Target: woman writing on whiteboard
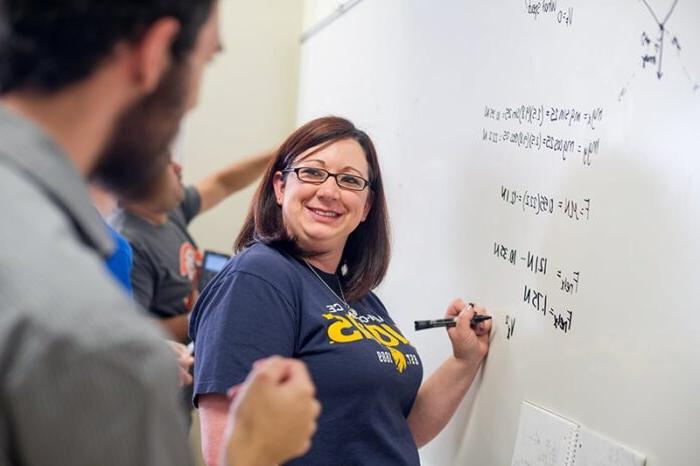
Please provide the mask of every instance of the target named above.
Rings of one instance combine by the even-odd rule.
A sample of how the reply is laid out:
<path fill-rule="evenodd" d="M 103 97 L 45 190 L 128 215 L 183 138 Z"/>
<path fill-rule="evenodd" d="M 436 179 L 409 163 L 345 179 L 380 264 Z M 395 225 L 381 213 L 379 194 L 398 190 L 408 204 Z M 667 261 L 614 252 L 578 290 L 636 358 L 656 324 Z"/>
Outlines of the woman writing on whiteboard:
<path fill-rule="evenodd" d="M 307 364 L 323 409 L 309 453 L 290 464 L 319 465 L 419 465 L 417 450 L 441 432 L 467 391 L 488 349 L 489 321 L 470 326 L 472 315 L 485 312 L 480 306 L 468 306 L 459 298 L 448 305 L 445 316 L 457 318 L 457 326 L 447 330 L 454 352 L 422 386 L 422 366 L 416 350 L 402 334 L 373 290 L 382 280 L 388 267 L 389 249 L 388 219 L 381 174 L 374 146 L 367 135 L 342 118 L 328 117 L 311 121 L 292 134 L 279 149 L 260 184 L 236 246 L 238 253 L 202 294 L 191 317 L 190 332 L 196 351 L 194 396 L 200 410 L 203 450 L 209 465 L 215 465 L 230 403 L 225 390 L 243 380 L 256 360 L 275 354 L 297 358 Z"/>

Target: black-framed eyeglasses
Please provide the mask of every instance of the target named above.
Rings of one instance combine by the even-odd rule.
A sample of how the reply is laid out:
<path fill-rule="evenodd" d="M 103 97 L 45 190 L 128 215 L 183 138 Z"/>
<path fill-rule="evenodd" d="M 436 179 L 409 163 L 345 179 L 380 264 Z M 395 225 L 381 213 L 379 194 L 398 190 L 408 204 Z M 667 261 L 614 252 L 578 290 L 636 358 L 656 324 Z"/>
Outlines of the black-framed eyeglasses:
<path fill-rule="evenodd" d="M 355 191 L 361 191 L 371 185 L 369 181 L 359 176 L 346 173 L 332 173 L 324 169 L 313 167 L 296 167 L 283 170 L 284 173 L 294 172 L 299 180 L 306 183 L 317 184 L 323 184 L 329 177 L 334 177 L 337 186 L 343 189 Z"/>

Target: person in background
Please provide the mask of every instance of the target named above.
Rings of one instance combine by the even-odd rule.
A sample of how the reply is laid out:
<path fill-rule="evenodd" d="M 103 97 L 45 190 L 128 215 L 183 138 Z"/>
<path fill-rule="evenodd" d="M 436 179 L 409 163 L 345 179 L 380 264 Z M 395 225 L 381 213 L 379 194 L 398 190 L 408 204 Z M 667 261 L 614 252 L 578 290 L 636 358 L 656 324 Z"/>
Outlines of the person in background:
<path fill-rule="evenodd" d="M 109 189 L 149 184 L 168 162 L 163 156 L 187 110 L 195 104 L 202 70 L 220 48 L 216 0 L 124 0 L 39 2 L 31 0 L 1 0 L 0 7 L 0 195 L 3 219 L 0 235 L 0 356 L 4 367 L 0 383 L 0 464 L 12 466 L 64 465 L 79 466 L 187 466 L 192 464 L 184 422 L 178 408 L 177 366 L 159 328 L 143 318 L 106 270 L 103 262 L 114 251 L 114 243 L 89 198 L 86 180 L 92 178 Z M 221 454 L 233 466 L 254 464 L 250 458 L 280 463 L 307 450 L 319 409 L 308 374 L 297 360 L 275 359 L 262 362 L 249 374 L 229 415 L 230 426 Z"/>
<path fill-rule="evenodd" d="M 131 297 L 132 292 L 131 279 L 132 261 L 133 253 L 128 241 L 105 222 L 105 226 L 115 242 L 114 252 L 107 258 L 105 264 L 115 280 L 119 283 Z M 194 359 L 185 345 L 168 339 L 168 343 L 174 352 L 179 366 L 180 386 L 190 386 L 193 380 L 190 372 Z M 113 195 L 95 183 L 90 183 L 89 188 L 90 196 L 96 208 L 104 220 L 109 218 L 115 210 L 117 203 Z"/>
<path fill-rule="evenodd" d="M 282 144 L 260 183 L 243 228 L 236 241 L 237 253 L 205 289 L 193 311 L 190 328 L 196 352 L 194 399 L 199 407 L 204 455 L 210 466 L 216 466 L 229 405 L 227 388 L 242 381 L 256 360 L 274 354 L 295 358 L 307 364 L 323 407 L 313 445 L 306 455 L 288 464 L 333 466 L 356 465 L 419 465 L 418 449 L 436 436 L 447 424 L 470 387 L 489 347 L 490 322 L 471 324 L 472 316 L 485 313 L 485 308 L 456 299 L 449 304 L 444 317 L 457 319 L 457 325 L 447 330 L 453 353 L 422 385 L 422 365 L 416 349 L 401 332 L 385 307 L 372 290 L 381 283 L 389 263 L 389 224 L 380 168 L 372 140 L 346 119 L 325 116 L 303 125 Z"/>
<path fill-rule="evenodd" d="M 211 174 L 192 186 L 183 187 L 180 165 L 173 161 L 152 185 L 142 190 L 124 190 L 118 193 L 121 208 L 110 219 L 110 225 L 128 240 L 133 250 L 133 264 L 131 279 L 136 301 L 165 328 L 174 340 L 183 343 L 188 342 L 188 317 L 198 294 L 198 284 L 202 255 L 188 229 L 189 223 L 198 215 L 210 209 L 232 194 L 244 188 L 256 179 L 269 161 L 272 153 L 267 152 L 239 161 Z"/>

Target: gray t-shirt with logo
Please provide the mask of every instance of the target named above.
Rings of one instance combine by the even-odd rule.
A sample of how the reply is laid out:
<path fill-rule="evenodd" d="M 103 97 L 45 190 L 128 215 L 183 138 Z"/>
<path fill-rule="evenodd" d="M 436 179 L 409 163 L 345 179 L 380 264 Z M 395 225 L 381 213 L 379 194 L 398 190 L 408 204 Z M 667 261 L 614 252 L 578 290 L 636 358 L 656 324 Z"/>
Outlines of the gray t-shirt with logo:
<path fill-rule="evenodd" d="M 195 242 L 187 230 L 187 225 L 199 213 L 201 202 L 199 194 L 194 186 L 186 187 L 184 200 L 177 208 L 169 212 L 167 222 L 161 225 L 155 225 L 134 214 L 124 210 L 118 211 L 110 220 L 110 224 L 129 241 L 133 250 L 133 267 L 131 276 L 135 300 L 153 316 L 162 319 L 184 314 L 191 310 L 202 256 Z"/>

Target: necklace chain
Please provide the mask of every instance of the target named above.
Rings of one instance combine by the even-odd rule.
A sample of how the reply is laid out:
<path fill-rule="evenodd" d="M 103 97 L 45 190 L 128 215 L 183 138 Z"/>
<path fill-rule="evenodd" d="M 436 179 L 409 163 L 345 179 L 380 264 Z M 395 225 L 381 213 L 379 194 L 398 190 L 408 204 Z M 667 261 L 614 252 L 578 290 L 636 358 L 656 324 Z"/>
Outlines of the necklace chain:
<path fill-rule="evenodd" d="M 341 284 L 339 279 L 336 274 L 336 277 L 341 295 L 340 297 L 317 272 L 314 268 L 306 259 L 302 259 L 307 266 L 311 271 L 318 279 L 335 297 L 341 301 L 345 308 L 346 312 L 350 313 L 355 310 L 353 310 L 345 299 Z M 393 351 L 391 347 L 386 346 L 374 337 L 370 339 L 377 344 L 382 348 L 387 348 L 391 351 Z"/>
<path fill-rule="evenodd" d="M 340 300 L 345 307 L 347 312 L 351 309 L 349 305 L 345 299 L 341 284 L 339 279 L 336 275 L 336 280 L 337 280 L 341 296 L 340 297 L 316 271 L 310 263 L 305 259 L 303 259 L 304 262 L 308 267 L 311 271 L 318 279 L 336 298 Z"/>

